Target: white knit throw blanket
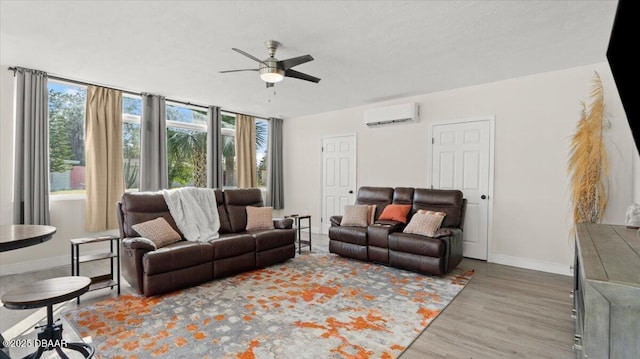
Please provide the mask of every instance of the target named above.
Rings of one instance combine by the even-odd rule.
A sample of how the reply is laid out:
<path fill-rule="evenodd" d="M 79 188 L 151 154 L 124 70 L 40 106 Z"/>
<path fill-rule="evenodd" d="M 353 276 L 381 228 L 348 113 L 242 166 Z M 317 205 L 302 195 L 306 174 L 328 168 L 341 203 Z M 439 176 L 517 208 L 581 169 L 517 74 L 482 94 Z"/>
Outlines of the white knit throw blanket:
<path fill-rule="evenodd" d="M 206 241 L 218 238 L 220 225 L 219 217 L 215 197 L 215 193 L 213 189 L 205 188 L 185 187 L 176 189 L 164 190 L 162 192 L 170 212 L 178 228 L 187 240 L 192 241 Z"/>

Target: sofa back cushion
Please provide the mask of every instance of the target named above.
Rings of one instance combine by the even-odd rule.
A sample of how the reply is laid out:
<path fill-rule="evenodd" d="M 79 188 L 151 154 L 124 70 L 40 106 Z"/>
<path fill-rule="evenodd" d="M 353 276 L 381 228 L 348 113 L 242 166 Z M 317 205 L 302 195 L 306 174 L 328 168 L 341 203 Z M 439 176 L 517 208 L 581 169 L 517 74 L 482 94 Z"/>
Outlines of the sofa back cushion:
<path fill-rule="evenodd" d="M 379 219 L 378 218 L 386 206 L 391 203 L 393 199 L 394 189 L 389 187 L 365 187 L 367 186 L 359 188 L 355 204 L 358 205 L 377 205 L 376 210 L 375 219 Z"/>
<path fill-rule="evenodd" d="M 164 198 L 161 192 L 133 192 L 129 193 L 124 193 L 121 200 L 122 222 L 122 231 L 126 237 L 135 237 L 140 236 L 131 226 L 152 220 L 160 217 L 164 218 L 175 231 L 182 237 L 181 233 L 177 227 L 173 218 L 170 213 Z"/>
<path fill-rule="evenodd" d="M 394 188 L 394 192 L 392 204 L 401 205 L 413 205 L 413 200 L 415 188 L 399 187 Z M 407 221 L 404 223 L 409 223 L 410 220 L 415 212 L 412 207 L 406 217 Z"/>
<path fill-rule="evenodd" d="M 438 212 L 445 212 L 446 214 L 441 227 L 449 227 L 460 228 L 462 227 L 461 223 L 464 204 L 462 191 L 456 190 L 421 189 L 420 189 L 415 189 L 413 200 L 413 214 L 419 210 L 424 210 Z"/>
<path fill-rule="evenodd" d="M 412 205 L 413 203 L 414 192 L 414 188 L 398 187 L 394 189 L 392 204 L 405 205 Z"/>
<path fill-rule="evenodd" d="M 260 189 L 254 188 L 250 188 L 248 189 L 228 189 L 223 192 L 223 195 L 231 229 L 233 233 L 242 232 L 246 230 L 247 221 L 246 206 L 263 207 L 263 201 Z"/>
<path fill-rule="evenodd" d="M 233 232 L 225 205 L 223 192 L 219 189 L 216 189 L 215 192 L 216 201 L 219 217 L 220 225 L 219 232 L 220 234 L 231 233 Z"/>

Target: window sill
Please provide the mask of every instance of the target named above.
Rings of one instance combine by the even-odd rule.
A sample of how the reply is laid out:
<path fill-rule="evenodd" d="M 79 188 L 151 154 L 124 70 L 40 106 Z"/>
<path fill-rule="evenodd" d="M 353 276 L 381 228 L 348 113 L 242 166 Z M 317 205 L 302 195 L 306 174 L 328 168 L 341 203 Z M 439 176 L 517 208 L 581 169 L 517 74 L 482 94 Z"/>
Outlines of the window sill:
<path fill-rule="evenodd" d="M 73 201 L 86 200 L 86 195 L 84 194 L 55 194 L 51 195 L 51 193 L 49 197 L 50 202 L 65 201 Z"/>

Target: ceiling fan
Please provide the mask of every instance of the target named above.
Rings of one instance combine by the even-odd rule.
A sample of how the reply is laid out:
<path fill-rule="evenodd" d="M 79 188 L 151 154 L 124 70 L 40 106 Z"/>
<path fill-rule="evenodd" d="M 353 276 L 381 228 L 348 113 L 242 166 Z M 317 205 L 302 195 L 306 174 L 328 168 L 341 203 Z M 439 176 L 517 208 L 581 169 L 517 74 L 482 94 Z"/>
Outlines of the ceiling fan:
<path fill-rule="evenodd" d="M 317 83 L 321 79 L 292 69 L 292 67 L 314 60 L 310 54 L 283 60 L 279 60 L 274 57 L 277 48 L 281 45 L 278 41 L 272 40 L 268 40 L 264 42 L 270 56 L 266 60 L 261 60 L 256 57 L 236 48 L 231 49 L 259 63 L 258 69 L 245 69 L 221 71 L 219 73 L 224 73 L 248 71 L 258 71 L 261 79 L 266 82 L 266 88 L 273 87 L 276 82 L 280 82 L 286 77 L 290 77 Z"/>

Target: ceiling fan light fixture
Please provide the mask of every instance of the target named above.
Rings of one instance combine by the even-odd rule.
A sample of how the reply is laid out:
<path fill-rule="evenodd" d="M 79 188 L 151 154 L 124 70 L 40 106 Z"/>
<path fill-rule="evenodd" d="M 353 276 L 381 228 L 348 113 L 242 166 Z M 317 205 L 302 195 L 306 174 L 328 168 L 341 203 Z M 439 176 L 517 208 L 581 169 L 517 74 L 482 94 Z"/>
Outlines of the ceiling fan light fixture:
<path fill-rule="evenodd" d="M 272 83 L 276 83 L 282 81 L 284 78 L 284 73 L 283 69 L 275 68 L 264 67 L 259 70 L 260 76 L 261 79 L 266 82 Z"/>
<path fill-rule="evenodd" d="M 294 67 L 315 60 L 311 55 L 299 56 L 283 60 L 278 60 L 275 56 L 276 50 L 281 44 L 274 40 L 266 40 L 265 45 L 268 51 L 269 57 L 262 60 L 244 51 L 236 48 L 231 49 L 255 61 L 259 64 L 258 69 L 247 69 L 220 71 L 220 73 L 251 71 L 258 71 L 261 79 L 266 82 L 267 88 L 273 87 L 275 83 L 280 82 L 286 77 L 296 78 L 302 80 L 318 83 L 320 79 L 315 77 L 292 69 Z"/>

